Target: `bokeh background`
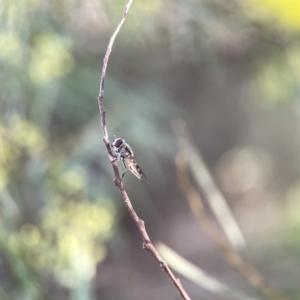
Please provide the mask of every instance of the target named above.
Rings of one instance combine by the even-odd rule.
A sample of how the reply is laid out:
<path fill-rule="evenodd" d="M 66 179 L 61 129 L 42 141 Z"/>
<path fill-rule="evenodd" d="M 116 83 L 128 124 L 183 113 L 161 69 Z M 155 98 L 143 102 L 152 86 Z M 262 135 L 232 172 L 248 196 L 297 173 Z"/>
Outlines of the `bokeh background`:
<path fill-rule="evenodd" d="M 242 253 L 264 276 L 270 284 L 296 299 L 300 298 L 300 82 L 300 2 L 291 0 L 186 0 L 163 0 L 141 1 L 135 0 L 124 25 L 116 40 L 108 67 L 105 85 L 105 104 L 109 134 L 123 137 L 134 149 L 137 159 L 150 181 L 151 186 L 129 174 L 125 175 L 124 182 L 137 213 L 144 220 L 153 242 L 161 241 L 220 281 L 249 295 L 265 299 L 261 293 L 250 286 L 242 276 L 228 266 L 223 256 L 198 225 L 178 187 L 174 159 L 178 150 L 171 124 L 180 119 L 187 123 L 192 139 L 224 195 L 243 233 L 246 243 Z M 0 7 L 0 291 L 0 300 L 74 299 L 78 300 L 173 299 L 180 298 L 169 279 L 149 254 L 142 250 L 142 240 L 113 182 L 113 174 L 103 145 L 97 98 L 103 57 L 110 37 L 122 14 L 126 1 L 114 0 L 1 0 Z M 208 292 L 180 275 L 182 282 L 192 299 L 223 299 Z"/>

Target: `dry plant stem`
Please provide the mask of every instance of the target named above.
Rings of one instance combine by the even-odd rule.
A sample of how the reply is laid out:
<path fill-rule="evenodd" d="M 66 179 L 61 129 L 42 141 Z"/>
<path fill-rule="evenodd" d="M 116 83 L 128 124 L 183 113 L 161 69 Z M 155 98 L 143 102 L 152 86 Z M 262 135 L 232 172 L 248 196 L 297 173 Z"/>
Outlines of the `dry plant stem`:
<path fill-rule="evenodd" d="M 101 120 L 101 124 L 103 133 L 103 140 L 106 147 L 107 153 L 113 169 L 115 177 L 114 182 L 120 192 L 122 196 L 126 206 L 131 216 L 136 224 L 141 235 L 143 239 L 143 248 L 149 251 L 159 263 L 161 267 L 168 275 L 178 290 L 183 299 L 190 300 L 190 298 L 182 286 L 179 279 L 176 278 L 172 272 L 167 264 L 162 259 L 153 245 L 147 233 L 145 228 L 144 221 L 139 218 L 136 213 L 133 207 L 122 182 L 119 174 L 116 160 L 111 151 L 106 123 L 105 112 L 103 103 L 104 95 L 104 83 L 108 61 L 112 48 L 115 39 L 121 27 L 124 22 L 132 1 L 130 0 L 126 6 L 121 20 L 114 33 L 110 39 L 106 53 L 103 61 L 103 65 L 100 83 L 100 88 L 98 98 L 98 102 Z"/>
<path fill-rule="evenodd" d="M 237 250 L 245 248 L 246 244 L 242 233 L 227 203 L 225 198 L 217 186 L 202 157 L 200 152 L 193 147 L 188 132 L 186 124 L 182 121 L 177 121 L 174 125 L 174 130 L 178 141 L 179 147 L 184 154 L 189 158 L 188 161 L 189 167 L 197 184 L 201 189 L 205 195 L 208 203 L 211 209 L 232 246 Z"/>
<path fill-rule="evenodd" d="M 187 168 L 187 159 L 183 154 L 179 153 L 176 157 L 175 161 L 176 165 L 178 181 L 179 186 L 189 205 L 192 212 L 204 231 L 217 246 L 221 251 L 229 264 L 235 269 L 245 276 L 249 283 L 256 288 L 260 289 L 263 293 L 271 299 L 281 300 L 288 299 L 275 289 L 266 283 L 262 275 L 252 266 L 241 258 L 241 257 L 234 249 L 226 239 L 217 229 L 215 225 L 206 214 L 201 198 L 197 190 L 191 183 L 189 179 L 189 174 Z"/>
<path fill-rule="evenodd" d="M 225 284 L 220 282 L 215 278 L 208 274 L 203 270 L 200 267 L 196 266 L 189 261 L 185 259 L 173 250 L 166 245 L 161 242 L 159 242 L 155 245 L 162 257 L 166 259 L 170 266 L 180 274 L 185 277 L 199 286 L 212 293 L 221 297 L 221 299 L 238 300 L 259 300 L 259 298 L 254 297 L 245 295 L 239 291 L 235 288 L 231 288 Z"/>

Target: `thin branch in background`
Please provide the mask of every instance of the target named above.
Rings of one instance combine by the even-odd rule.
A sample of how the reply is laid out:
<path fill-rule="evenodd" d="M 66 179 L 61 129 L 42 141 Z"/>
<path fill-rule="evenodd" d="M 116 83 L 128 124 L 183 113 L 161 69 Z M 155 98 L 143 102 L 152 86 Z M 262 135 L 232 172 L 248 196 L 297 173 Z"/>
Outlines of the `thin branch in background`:
<path fill-rule="evenodd" d="M 201 269 L 185 259 L 173 250 L 164 244 L 159 241 L 156 245 L 159 252 L 162 256 L 170 265 L 170 266 L 180 274 L 210 292 L 225 298 L 232 300 L 258 300 L 258 298 L 252 297 L 247 296 L 238 291 L 234 290 L 226 285 L 220 282 L 216 279 L 209 275 Z"/>
<path fill-rule="evenodd" d="M 282 300 L 287 298 L 274 288 L 268 284 L 266 282 L 262 275 L 252 266 L 241 258 L 241 257 L 234 249 L 220 231 L 216 227 L 215 225 L 207 215 L 203 205 L 203 203 L 199 193 L 189 180 L 189 173 L 187 169 L 188 158 L 184 154 L 180 153 L 176 156 L 175 162 L 177 171 L 178 184 L 189 205 L 192 212 L 200 225 L 209 238 L 215 243 L 225 257 L 228 264 L 244 276 L 252 286 L 260 290 L 260 291 L 271 299 Z"/>
<path fill-rule="evenodd" d="M 204 161 L 199 152 L 194 149 L 190 140 L 185 123 L 179 120 L 174 126 L 174 130 L 178 141 L 179 147 L 188 159 L 189 166 L 197 184 L 204 193 L 211 208 L 214 214 L 231 244 L 237 250 L 245 247 L 245 241 L 241 231 L 223 195 L 219 190 Z"/>
<path fill-rule="evenodd" d="M 121 27 L 124 22 L 132 1 L 130 0 L 126 6 L 122 17 L 120 22 L 115 31 L 110 39 L 105 56 L 103 62 L 102 74 L 101 74 L 99 95 L 98 96 L 98 102 L 101 120 L 101 124 L 103 133 L 103 140 L 106 147 L 107 153 L 113 169 L 115 178 L 114 181 L 122 196 L 126 206 L 138 229 L 143 239 L 143 248 L 149 251 L 158 262 L 163 270 L 166 272 L 178 290 L 183 299 L 190 300 L 190 298 L 182 286 L 180 280 L 174 276 L 168 265 L 163 260 L 152 243 L 146 231 L 144 221 L 139 218 L 136 213 L 133 207 L 122 182 L 119 174 L 116 160 L 112 153 L 110 146 L 108 133 L 106 123 L 105 112 L 103 103 L 104 95 L 104 82 L 109 58 L 112 48 L 114 41 Z"/>

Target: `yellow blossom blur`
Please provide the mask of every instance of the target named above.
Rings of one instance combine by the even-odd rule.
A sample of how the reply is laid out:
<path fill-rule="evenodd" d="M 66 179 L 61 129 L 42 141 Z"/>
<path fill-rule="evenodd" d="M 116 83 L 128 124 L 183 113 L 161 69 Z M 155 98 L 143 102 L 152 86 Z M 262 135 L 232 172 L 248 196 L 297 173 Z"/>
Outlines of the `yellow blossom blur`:
<path fill-rule="evenodd" d="M 29 72 L 30 76 L 35 83 L 40 84 L 45 84 L 55 79 L 63 76 L 69 73 L 73 69 L 74 65 L 74 60 L 69 50 L 70 43 L 65 39 L 58 35 L 52 34 L 47 35 L 40 35 L 35 37 L 34 42 L 34 47 L 32 51 L 32 58 L 30 63 Z"/>
<path fill-rule="evenodd" d="M 300 2 L 297 0 L 246 0 L 246 8 L 245 13 L 252 18 L 260 20 L 267 21 L 273 20 L 275 22 L 279 22 L 280 25 L 286 29 L 300 31 Z"/>
<path fill-rule="evenodd" d="M 20 63 L 21 54 L 20 43 L 18 36 L 12 33 L 0 33 L 0 60 L 7 64 L 14 65 Z"/>

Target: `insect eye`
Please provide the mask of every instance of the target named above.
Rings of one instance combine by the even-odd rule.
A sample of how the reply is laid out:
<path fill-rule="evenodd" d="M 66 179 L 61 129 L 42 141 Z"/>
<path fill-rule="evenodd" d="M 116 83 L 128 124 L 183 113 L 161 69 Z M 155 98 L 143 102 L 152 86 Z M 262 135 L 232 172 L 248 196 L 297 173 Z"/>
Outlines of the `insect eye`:
<path fill-rule="evenodd" d="M 122 139 L 118 139 L 117 141 L 116 139 L 115 145 L 118 149 L 122 144 L 123 143 Z"/>

